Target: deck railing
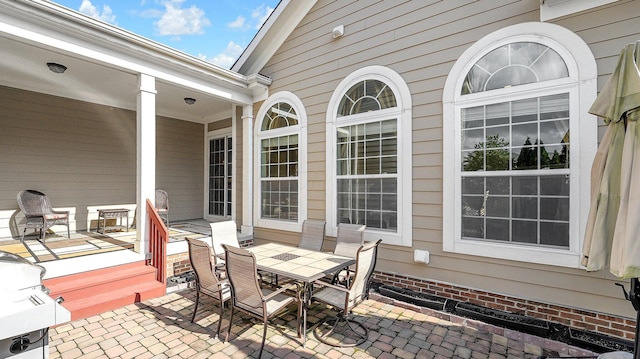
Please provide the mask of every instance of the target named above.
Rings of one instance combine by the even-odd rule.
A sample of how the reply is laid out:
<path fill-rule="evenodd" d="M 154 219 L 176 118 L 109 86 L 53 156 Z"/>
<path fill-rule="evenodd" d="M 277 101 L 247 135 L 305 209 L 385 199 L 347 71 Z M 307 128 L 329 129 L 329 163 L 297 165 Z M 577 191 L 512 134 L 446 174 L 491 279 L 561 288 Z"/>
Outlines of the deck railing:
<path fill-rule="evenodd" d="M 146 206 L 149 219 L 149 245 L 150 257 L 146 264 L 156 267 L 156 280 L 166 284 L 166 265 L 167 245 L 169 237 L 169 233 L 167 228 L 162 220 L 159 216 L 155 208 L 148 198 L 146 201 Z"/>

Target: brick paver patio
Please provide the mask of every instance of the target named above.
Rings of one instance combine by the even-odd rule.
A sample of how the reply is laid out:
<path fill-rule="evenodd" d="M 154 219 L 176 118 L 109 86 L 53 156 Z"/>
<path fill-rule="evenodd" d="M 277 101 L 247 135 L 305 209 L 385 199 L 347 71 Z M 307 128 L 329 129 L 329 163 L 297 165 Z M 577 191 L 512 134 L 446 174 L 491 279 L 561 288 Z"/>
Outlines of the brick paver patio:
<path fill-rule="evenodd" d="M 457 317 L 442 314 L 389 299 L 374 293 L 371 298 L 356 308 L 355 314 L 370 329 L 369 340 L 354 348 L 335 348 L 321 343 L 312 335 L 313 324 L 334 313 L 331 309 L 315 304 L 309 309 L 309 331 L 304 349 L 295 331 L 295 313 L 288 314 L 269 325 L 263 358 L 376 358 L 380 359 L 393 358 L 472 358 L 476 359 L 529 358 L 560 353 L 567 355 L 593 355 L 589 352 L 561 343 Z M 262 324 L 245 316 L 235 315 L 230 340 L 225 342 L 214 336 L 218 317 L 218 307 L 205 299 L 199 308 L 195 323 L 190 322 L 195 295 L 193 290 L 186 289 L 165 296 L 55 327 L 50 329 L 50 358 L 122 358 L 241 358 L 257 356 L 261 342 Z M 225 337 L 230 312 L 225 308 L 221 337 Z"/>

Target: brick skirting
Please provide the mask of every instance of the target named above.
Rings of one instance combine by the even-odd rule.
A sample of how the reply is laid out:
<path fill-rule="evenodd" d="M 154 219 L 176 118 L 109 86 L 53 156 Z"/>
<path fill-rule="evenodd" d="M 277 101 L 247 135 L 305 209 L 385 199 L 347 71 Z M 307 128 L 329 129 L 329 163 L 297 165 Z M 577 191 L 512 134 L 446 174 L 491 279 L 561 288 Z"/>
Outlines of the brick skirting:
<path fill-rule="evenodd" d="M 633 341 L 635 336 L 635 320 L 599 313 L 524 299 L 463 287 L 395 274 L 375 271 L 373 280 L 383 284 L 454 300 L 476 304 L 481 306 L 514 313 L 564 325 L 571 327 L 590 331 L 610 336 Z"/>

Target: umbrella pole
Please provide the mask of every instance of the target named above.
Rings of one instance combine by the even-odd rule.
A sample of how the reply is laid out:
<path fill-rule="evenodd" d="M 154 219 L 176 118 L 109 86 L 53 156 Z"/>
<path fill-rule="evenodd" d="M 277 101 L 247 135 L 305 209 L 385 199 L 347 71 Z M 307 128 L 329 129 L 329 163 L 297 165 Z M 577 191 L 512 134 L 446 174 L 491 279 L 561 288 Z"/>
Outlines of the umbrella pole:
<path fill-rule="evenodd" d="M 629 296 L 628 300 L 630 300 L 637 314 L 636 318 L 636 322 L 634 342 L 634 359 L 640 359 L 640 352 L 638 349 L 639 344 L 640 324 L 640 282 L 638 278 L 633 278 L 631 279 Z"/>

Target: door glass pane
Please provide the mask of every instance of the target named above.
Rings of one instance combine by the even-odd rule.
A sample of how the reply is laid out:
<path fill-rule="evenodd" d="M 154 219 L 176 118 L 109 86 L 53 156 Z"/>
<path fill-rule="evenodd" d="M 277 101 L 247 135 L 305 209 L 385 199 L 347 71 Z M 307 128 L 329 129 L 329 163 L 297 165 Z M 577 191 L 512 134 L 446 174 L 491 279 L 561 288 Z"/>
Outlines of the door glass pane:
<path fill-rule="evenodd" d="M 211 215 L 228 217 L 231 216 L 232 200 L 232 149 L 232 137 L 222 137 L 209 140 L 209 163 L 208 214 Z"/>

